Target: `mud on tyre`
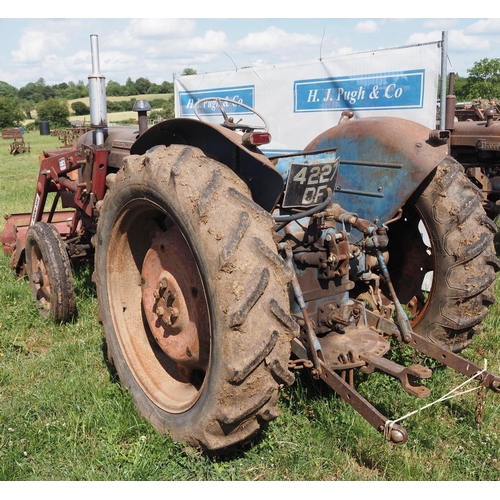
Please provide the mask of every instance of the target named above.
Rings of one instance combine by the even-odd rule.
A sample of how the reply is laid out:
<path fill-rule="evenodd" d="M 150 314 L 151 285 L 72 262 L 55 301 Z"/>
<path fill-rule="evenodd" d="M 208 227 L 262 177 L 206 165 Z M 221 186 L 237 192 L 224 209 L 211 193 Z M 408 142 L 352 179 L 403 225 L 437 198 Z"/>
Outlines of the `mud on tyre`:
<path fill-rule="evenodd" d="M 389 267 L 396 291 L 402 303 L 406 304 L 413 316 L 412 327 L 417 333 L 454 352 L 459 352 L 472 342 L 473 335 L 481 331 L 481 322 L 488 313 L 488 306 L 494 302 L 493 285 L 500 264 L 495 254 L 493 240 L 497 228 L 484 212 L 481 193 L 465 176 L 461 165 L 450 157 L 442 162 L 405 206 L 403 218 L 389 227 L 390 257 Z M 428 296 L 424 297 L 421 286 L 425 273 L 432 271 L 432 285 Z M 430 248 L 423 242 L 418 225 L 421 220 L 424 224 L 430 243 Z"/>
<path fill-rule="evenodd" d="M 97 293 L 110 357 L 123 384 L 128 387 L 137 409 L 159 432 L 170 434 L 174 439 L 209 450 L 221 450 L 249 441 L 264 424 L 277 416 L 276 404 L 281 386 L 293 384 L 294 377 L 287 368 L 291 339 L 299 330 L 289 313 L 287 269 L 277 254 L 272 235 L 273 221 L 269 214 L 253 202 L 246 184 L 226 166 L 208 158 L 197 148 L 173 145 L 153 148 L 144 155 L 127 157 L 123 167 L 110 182 L 110 188 L 101 207 L 97 234 L 96 257 Z"/>

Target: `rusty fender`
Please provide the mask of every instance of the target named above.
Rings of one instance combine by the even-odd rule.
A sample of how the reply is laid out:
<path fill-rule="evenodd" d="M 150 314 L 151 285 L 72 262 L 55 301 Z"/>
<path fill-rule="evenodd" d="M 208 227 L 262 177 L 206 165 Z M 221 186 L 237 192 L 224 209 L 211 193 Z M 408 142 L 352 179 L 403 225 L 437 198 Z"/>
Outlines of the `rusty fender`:
<path fill-rule="evenodd" d="M 200 148 L 205 155 L 222 163 L 246 180 L 255 202 L 268 211 L 272 211 L 283 191 L 283 179 L 269 159 L 259 149 L 242 146 L 241 136 L 237 133 L 219 126 L 193 119 L 183 118 L 175 118 L 161 122 L 147 130 L 134 144 L 131 149 L 131 154 L 143 154 L 149 149 L 157 145 L 184 144 Z"/>
<path fill-rule="evenodd" d="M 378 224 L 390 220 L 436 167 L 441 164 L 446 165 L 455 161 L 447 154 L 448 148 L 446 142 L 430 138 L 430 129 L 418 123 L 393 117 L 375 117 L 369 118 L 354 119 L 342 123 L 326 131 L 317 137 L 305 148 L 303 152 L 336 148 L 340 161 L 340 168 L 334 195 L 333 202 L 339 204 L 346 210 L 358 213 L 359 216 Z"/>

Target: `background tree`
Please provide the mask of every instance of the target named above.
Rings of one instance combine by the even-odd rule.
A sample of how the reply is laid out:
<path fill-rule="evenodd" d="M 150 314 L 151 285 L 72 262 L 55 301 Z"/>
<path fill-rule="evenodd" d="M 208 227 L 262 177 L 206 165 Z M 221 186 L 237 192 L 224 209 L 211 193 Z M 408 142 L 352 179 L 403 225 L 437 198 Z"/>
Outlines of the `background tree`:
<path fill-rule="evenodd" d="M 467 94 L 469 99 L 478 99 L 476 98 L 491 99 L 500 98 L 500 59 L 496 58 L 492 59 L 485 58 L 473 64 L 475 65 L 468 70 L 468 74 L 466 86 Z"/>
<path fill-rule="evenodd" d="M 0 129 L 4 128 L 8 128 L 20 125 L 20 124 L 24 117 L 19 107 L 18 103 L 15 99 L 7 97 L 0 97 Z"/>
<path fill-rule="evenodd" d="M 32 119 L 32 113 L 35 109 L 35 105 L 36 106 L 34 102 L 29 100 L 20 100 L 22 99 L 18 100 L 19 104 L 19 106 L 22 111 L 28 119 Z"/>
<path fill-rule="evenodd" d="M 107 96 L 121 96 L 125 95 L 125 88 L 119 83 L 115 81 L 111 80 L 110 79 L 107 83 L 106 88 L 106 92 Z"/>
<path fill-rule="evenodd" d="M 43 99 L 42 89 L 43 87 L 38 84 L 33 82 L 29 82 L 29 83 L 19 89 L 18 93 L 18 97 L 23 100 L 32 102 L 37 103 L 41 102 L 44 98 Z"/>
<path fill-rule="evenodd" d="M 0 97 L 16 98 L 18 94 L 18 89 L 4 81 L 0 81 Z"/>
<path fill-rule="evenodd" d="M 194 69 L 192 68 L 185 68 L 183 71 L 182 76 L 189 75 L 196 75 L 197 73 L 198 72 Z"/>
<path fill-rule="evenodd" d="M 37 121 L 48 120 L 53 128 L 58 128 L 69 127 L 69 109 L 67 101 L 53 98 L 40 102 L 36 107 L 37 114 L 38 116 Z"/>
<path fill-rule="evenodd" d="M 458 76 L 460 75 L 455 75 L 454 84 L 454 95 L 456 96 L 457 102 L 464 102 L 468 101 L 467 78 Z"/>
<path fill-rule="evenodd" d="M 71 108 L 74 112 L 75 115 L 86 115 L 90 113 L 90 107 L 88 106 L 84 103 L 80 101 L 76 101 L 71 104 Z"/>
<path fill-rule="evenodd" d="M 136 95 L 138 92 L 136 87 L 135 84 L 129 76 L 125 84 L 126 91 L 125 95 L 129 95 L 128 96 L 132 95 Z"/>
<path fill-rule="evenodd" d="M 148 78 L 140 77 L 135 81 L 135 85 L 138 94 L 146 94 L 150 92 L 151 84 L 151 83 Z"/>

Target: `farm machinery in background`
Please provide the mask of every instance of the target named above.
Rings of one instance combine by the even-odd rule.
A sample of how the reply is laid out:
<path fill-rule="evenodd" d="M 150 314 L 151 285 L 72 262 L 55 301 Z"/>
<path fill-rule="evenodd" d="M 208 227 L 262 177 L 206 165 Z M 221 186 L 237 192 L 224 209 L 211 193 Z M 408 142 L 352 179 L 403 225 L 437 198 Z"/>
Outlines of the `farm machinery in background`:
<path fill-rule="evenodd" d="M 467 176 L 483 193 L 483 206 L 491 219 L 496 220 L 500 212 L 500 114 L 498 106 L 486 102 L 481 106 L 476 106 L 469 109 L 458 109 L 454 92 L 454 74 L 450 73 L 449 92 L 446 99 L 446 116 L 445 129 L 449 131 L 449 152 L 455 159 L 463 165 Z"/>
<path fill-rule="evenodd" d="M 482 191 L 465 177 L 462 166 L 449 155 L 446 139 L 419 124 L 396 118 L 351 119 L 347 113 L 338 124 L 317 137 L 299 154 L 268 158 L 258 148 L 271 140 L 266 121 L 255 113 L 256 124 L 237 123 L 230 115 L 239 102 L 214 98 L 210 104 L 221 107 L 221 126 L 194 119 L 175 118 L 147 128 L 147 103 L 137 102 L 138 127 L 107 127 L 105 80 L 100 73 L 96 35 L 91 36 L 92 74 L 89 78 L 92 131 L 82 136 L 76 146 L 42 159 L 31 213 L 10 215 L 2 235 L 2 245 L 18 275 L 26 274 L 40 312 L 60 323 L 76 317 L 71 260 L 93 260 L 100 318 L 105 332 L 108 352 L 122 383 L 129 389 L 138 412 L 160 432 L 206 450 L 223 451 L 250 440 L 269 421 L 278 416 L 277 402 L 281 389 L 294 383 L 296 369 L 309 370 L 314 378 L 325 382 L 391 442 L 404 443 L 408 432 L 384 416 L 356 390 L 356 372 L 368 375 L 377 370 L 398 379 L 406 393 L 425 398 L 431 391 L 420 382 L 433 374 L 423 365 L 402 366 L 386 357 L 392 342 L 410 346 L 499 393 L 500 378 L 460 356 L 460 351 L 469 345 L 495 299 L 492 287 L 500 264 L 492 247 L 496 227 L 484 212 Z M 423 281 L 432 276 L 428 290 Z"/>

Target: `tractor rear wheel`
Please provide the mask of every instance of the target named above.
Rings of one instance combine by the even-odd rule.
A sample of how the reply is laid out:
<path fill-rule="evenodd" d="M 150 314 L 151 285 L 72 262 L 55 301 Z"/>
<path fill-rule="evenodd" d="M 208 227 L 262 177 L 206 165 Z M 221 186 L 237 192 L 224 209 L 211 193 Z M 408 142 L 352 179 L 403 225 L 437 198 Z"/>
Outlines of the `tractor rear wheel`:
<path fill-rule="evenodd" d="M 40 309 L 40 314 L 45 317 L 49 317 L 54 321 L 58 323 L 66 322 L 76 314 L 76 308 L 73 279 L 69 257 L 63 241 L 56 228 L 51 224 L 43 222 L 38 222 L 29 228 L 26 234 L 25 252 L 27 273 L 32 293 L 35 300 Z"/>
<path fill-rule="evenodd" d="M 129 156 L 113 181 L 103 203 L 98 224 L 96 251 L 97 293 L 110 357 L 123 384 L 128 387 L 138 412 L 160 432 L 170 434 L 173 439 L 207 450 L 225 451 L 237 444 L 248 442 L 265 423 L 277 416 L 276 404 L 281 386 L 293 384 L 294 376 L 287 368 L 292 340 L 298 329 L 289 312 L 287 269 L 277 253 L 272 234 L 274 224 L 270 215 L 253 202 L 246 184 L 226 166 L 208 158 L 196 147 L 172 145 L 155 147 L 142 156 Z"/>
<path fill-rule="evenodd" d="M 442 163 L 429 177 L 421 188 L 404 207 L 403 216 L 399 221 L 389 226 L 389 268 L 396 292 L 401 302 L 406 305 L 412 316 L 412 327 L 417 333 L 454 352 L 460 352 L 472 342 L 473 335 L 481 330 L 481 322 L 488 313 L 488 306 L 494 302 L 493 286 L 500 264 L 495 254 L 493 240 L 497 228 L 484 212 L 481 192 L 465 177 L 462 166 L 450 157 Z M 431 272 L 428 291 L 422 286 L 426 275 Z"/>

